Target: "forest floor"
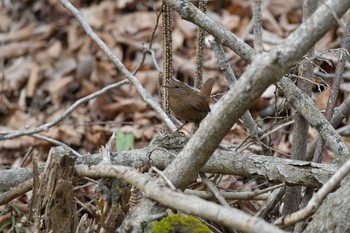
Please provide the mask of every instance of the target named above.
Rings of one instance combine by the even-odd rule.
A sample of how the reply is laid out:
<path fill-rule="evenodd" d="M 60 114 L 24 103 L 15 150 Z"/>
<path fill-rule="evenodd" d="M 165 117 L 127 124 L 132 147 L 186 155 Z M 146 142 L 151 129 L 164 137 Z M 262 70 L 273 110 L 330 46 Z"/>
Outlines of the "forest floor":
<path fill-rule="evenodd" d="M 72 14 L 65 9 L 58 0 L 44 1 L 4 1 L 0 2 L 0 84 L 1 90 L 0 103 L 0 132 L 35 128 L 60 117 L 76 101 L 108 85 L 125 79 L 97 45 L 88 37 Z M 83 155 L 97 153 L 107 142 L 113 132 L 117 132 L 115 150 L 121 150 L 147 147 L 152 139 L 162 130 L 162 123 L 156 112 L 143 101 L 134 87 L 129 84 L 125 84 L 79 106 L 63 120 L 39 135 L 64 143 Z M 138 66 L 135 76 L 154 99 L 160 104 L 158 73 L 151 55 L 147 53 L 144 61 L 140 63 L 155 30 L 151 48 L 154 52 L 158 65 L 162 66 L 162 48 L 161 23 L 156 27 L 161 1 L 134 1 L 130 0 L 110 1 L 76 1 L 71 2 L 82 12 L 84 17 L 98 35 L 130 71 L 134 71 Z M 263 11 L 263 28 L 264 48 L 266 52 L 283 41 L 302 22 L 302 4 L 298 1 L 281 1 L 273 0 L 267 10 Z M 194 81 L 197 26 L 183 20 L 174 11 L 173 34 L 173 65 L 175 77 L 191 85 Z M 32 156 L 38 156 L 41 163 L 45 162 L 49 149 L 56 144 L 30 135 L 0 141 L 0 153 L 1 169 L 24 167 L 32 168 Z M 209 1 L 207 14 L 252 46 L 253 38 L 250 25 L 252 20 L 252 8 L 251 1 L 240 0 Z M 293 120 L 294 113 L 274 86 L 270 86 L 251 109 L 253 117 L 262 129 L 268 131 L 277 126 Z M 329 74 L 333 74 L 339 53 L 328 51 L 315 68 L 315 76 L 313 82 L 313 98 L 319 109 L 325 109 L 330 93 L 331 78 L 323 78 Z M 205 50 L 205 59 L 203 67 L 204 79 L 217 78 L 212 93 L 211 106 L 227 92 L 228 84 L 220 70 L 214 52 L 207 46 Z M 269 141 L 275 156 L 288 158 L 290 154 L 292 124 L 270 135 Z M 23 214 L 14 211 L 10 212 L 8 206 L 0 206 L 0 228 L 9 230 L 14 215 L 17 223 L 23 222 L 29 197 L 25 195 L 11 203 Z M 243 124 L 238 122 L 231 129 L 222 142 L 222 146 L 230 151 L 251 141 Z M 255 190 L 260 188 L 257 181 L 240 177 L 224 176 L 218 186 L 224 190 Z M 315 47 L 316 53 L 320 53 L 327 49 L 340 47 L 343 30 L 335 28 L 324 36 Z M 233 52 L 227 49 L 225 52 L 238 79 L 248 65 Z M 350 66 L 348 62 L 340 89 L 337 106 L 346 98 L 350 90 Z M 252 214 L 263 204 L 258 201 L 253 202 L 237 202 L 238 207 Z M 91 185 L 79 196 L 83 202 L 88 202 L 95 197 L 95 186 Z M 254 144 L 247 149 L 258 154 L 262 153 L 259 144 Z M 333 158 L 331 151 L 325 151 L 324 162 L 331 162 Z M 318 135 L 312 128 L 308 131 L 310 140 Z M 343 134 L 346 142 L 350 142 L 349 131 Z M 340 127 L 348 124 L 346 119 Z M 189 133 L 191 127 L 186 127 Z"/>

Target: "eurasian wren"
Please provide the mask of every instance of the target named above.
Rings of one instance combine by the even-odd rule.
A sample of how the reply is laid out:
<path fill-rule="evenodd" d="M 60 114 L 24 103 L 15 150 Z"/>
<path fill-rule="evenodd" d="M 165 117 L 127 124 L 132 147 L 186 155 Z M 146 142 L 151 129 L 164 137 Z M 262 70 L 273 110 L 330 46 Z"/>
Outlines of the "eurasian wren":
<path fill-rule="evenodd" d="M 194 122 L 198 127 L 203 118 L 205 118 L 210 111 L 209 104 L 211 90 L 214 83 L 216 79 L 210 78 L 204 83 L 203 87 L 199 93 L 192 88 L 186 84 L 180 81 L 173 79 L 168 85 L 164 85 L 169 91 L 169 105 L 175 116 L 186 123 L 190 122 Z"/>

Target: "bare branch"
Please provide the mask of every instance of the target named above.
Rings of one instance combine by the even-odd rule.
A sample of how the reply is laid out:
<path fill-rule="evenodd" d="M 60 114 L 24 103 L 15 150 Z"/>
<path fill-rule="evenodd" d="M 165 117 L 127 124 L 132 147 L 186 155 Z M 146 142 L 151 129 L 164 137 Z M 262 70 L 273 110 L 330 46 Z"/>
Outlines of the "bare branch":
<path fill-rule="evenodd" d="M 128 80 L 124 80 L 107 86 L 98 91 L 95 92 L 78 100 L 73 104 L 61 115 L 52 121 L 42 125 L 36 128 L 32 129 L 23 130 L 11 131 L 0 132 L 0 140 L 10 139 L 13 138 L 21 136 L 34 134 L 39 133 L 43 131 L 47 131 L 52 127 L 58 124 L 59 123 L 68 116 L 79 106 L 84 103 L 85 103 L 94 98 L 105 93 L 110 90 L 125 84 L 129 82 Z"/>
<path fill-rule="evenodd" d="M 242 40 L 246 40 L 246 39 L 249 35 L 250 32 L 254 25 L 254 20 L 251 20 L 247 26 L 246 27 L 245 31 L 242 36 L 241 38 Z M 267 9 L 271 2 L 271 0 L 264 0 L 261 7 L 261 12 L 263 12 Z"/>
<path fill-rule="evenodd" d="M 164 172 L 177 187 L 185 187 L 198 173 L 231 127 L 248 109 L 253 102 L 262 94 L 269 85 L 278 81 L 288 70 L 293 65 L 312 47 L 314 43 L 324 35 L 335 23 L 331 10 L 322 5 L 316 12 L 287 38 L 285 42 L 266 54 L 262 54 L 256 55 L 252 64 L 243 74 L 238 81 L 234 90 L 232 89 L 216 103 L 211 112 L 202 122 L 199 128 L 173 162 L 168 166 Z M 201 26 L 210 33 L 217 37 L 218 41 L 222 41 L 231 48 L 237 41 L 232 34 L 209 18 L 191 4 L 185 1 L 181 1 L 167 0 L 170 6 L 179 12 L 182 17 Z M 343 0 L 333 0 L 328 3 L 338 15 L 342 15 L 350 6 L 350 2 L 345 3 Z M 237 49 L 233 48 L 243 58 L 251 61 L 253 53 L 249 46 L 244 46 L 245 50 L 242 52 L 242 46 Z M 341 145 L 340 150 L 344 149 Z"/>
<path fill-rule="evenodd" d="M 83 157 L 83 155 L 82 155 L 78 152 L 66 144 L 64 143 L 49 137 L 44 136 L 39 134 L 35 134 L 31 135 L 32 137 L 45 141 L 49 142 L 57 146 L 62 146 L 67 148 L 72 151 L 72 153 L 78 157 Z"/>
<path fill-rule="evenodd" d="M 208 188 L 215 197 L 220 203 L 222 205 L 226 207 L 230 207 L 229 203 L 225 200 L 225 199 L 220 193 L 216 186 L 213 183 L 207 176 L 205 173 L 200 173 L 200 176 L 203 182 Z"/>
<path fill-rule="evenodd" d="M 261 0 L 254 0 L 253 3 L 253 10 L 254 28 L 254 48 L 257 53 L 259 53 L 263 52 L 262 35 L 262 30 L 261 7 Z"/>
<path fill-rule="evenodd" d="M 302 114 L 315 129 L 319 132 L 321 136 L 327 143 L 327 144 L 331 149 L 339 157 L 348 155 L 349 151 L 348 147 L 340 136 L 319 110 L 318 110 L 313 101 L 309 96 L 299 89 L 294 89 L 292 88 L 294 85 L 292 81 L 284 77 L 277 85 L 283 89 L 285 96 L 290 104 Z"/>
<path fill-rule="evenodd" d="M 299 108 L 295 108 L 297 111 L 295 115 L 294 121 L 293 138 L 291 157 L 292 159 L 301 160 L 305 160 L 306 156 L 308 132 L 309 130 L 309 124 L 308 122 L 309 118 L 304 117 L 305 113 Z M 298 68 L 298 75 L 303 77 L 303 79 L 298 79 L 297 84 L 298 88 L 302 90 L 306 95 L 311 96 L 311 91 L 312 84 L 307 80 L 311 80 L 313 77 L 313 63 L 309 61 L 302 61 Z M 286 187 L 285 194 L 285 198 L 283 212 L 284 215 L 294 212 L 299 209 L 301 198 L 301 186 L 296 186 L 294 187 Z M 305 0 L 303 7 L 303 21 L 307 20 L 314 12 L 317 8 L 317 0 Z M 313 46 L 307 53 L 308 58 L 309 57 L 313 56 L 314 52 Z"/>
<path fill-rule="evenodd" d="M 350 44 L 350 20 L 349 20 L 346 26 L 345 31 L 345 36 L 342 44 L 342 48 L 339 51 L 339 60 L 336 67 L 335 76 L 332 81 L 331 95 L 328 100 L 325 115 L 326 119 L 330 121 L 333 115 L 338 95 L 341 81 L 344 73 L 344 70 L 346 62 L 347 61 L 349 56 L 349 52 L 347 50 Z M 314 162 L 321 162 L 322 160 L 322 153 L 324 145 L 324 141 L 320 139 L 317 143 L 313 159 Z"/>
<path fill-rule="evenodd" d="M 249 177 L 254 177 L 268 180 L 272 182 L 283 183 L 291 185 L 301 185 L 315 188 L 319 188 L 328 181 L 328 180 L 338 169 L 337 165 L 329 164 L 321 164 L 304 161 L 300 161 L 287 159 L 277 158 L 242 152 L 237 153 L 225 152 L 215 152 L 200 172 L 234 175 Z M 152 165 L 162 170 L 168 166 L 174 159 L 178 155 L 159 149 L 154 150 L 150 156 L 148 148 L 115 153 L 111 153 L 111 161 L 113 165 L 131 166 L 137 168 L 151 161 Z M 31 169 L 18 168 L 14 169 L 0 171 L 0 192 L 5 192 L 32 177 Z M 81 158 L 77 158 L 77 164 L 92 165 L 99 164 L 103 159 L 101 154 L 88 155 Z"/>
<path fill-rule="evenodd" d="M 204 45 L 205 37 L 205 31 L 200 27 L 199 26 L 197 35 L 196 54 L 195 56 L 196 60 L 195 79 L 194 83 L 194 87 L 197 89 L 201 89 L 202 85 L 203 77 L 203 70 L 202 70 L 204 59 L 204 53 L 205 43 Z M 207 5 L 207 0 L 199 0 L 198 7 L 198 9 L 202 11 L 204 13 L 206 13 Z"/>
<path fill-rule="evenodd" d="M 226 78 L 226 79 L 229 83 L 230 88 L 232 89 L 237 81 L 237 79 L 229 63 L 228 59 L 227 59 L 223 48 L 220 43 L 214 40 L 215 41 L 209 41 L 212 48 L 215 53 L 216 56 L 221 70 L 224 74 Z M 243 114 L 242 119 L 248 131 L 249 136 L 256 138 L 258 138 L 262 133 L 263 135 L 263 130 L 258 127 L 251 114 L 249 111 L 248 111 Z M 270 154 L 270 150 L 266 150 L 266 146 L 262 146 L 264 151 L 267 155 Z M 263 145 L 267 144 L 267 140 L 264 138 L 262 138 L 263 142 L 262 145 Z"/>
<path fill-rule="evenodd" d="M 144 195 L 153 200 L 157 201 L 166 206 L 184 211 L 185 212 L 194 215 L 220 223 L 232 230 L 236 229 L 243 232 L 262 233 L 278 232 L 282 233 L 283 231 L 259 218 L 251 216 L 240 210 L 233 208 L 227 208 L 211 202 L 209 202 L 195 196 L 188 195 L 174 191 L 169 188 L 160 185 L 153 179 L 147 175 L 141 174 L 134 169 L 127 167 L 98 165 L 94 166 L 78 165 L 76 168 L 76 173 L 81 176 L 95 177 L 106 176 L 122 178 L 127 182 L 134 185 L 146 194 Z"/>
<path fill-rule="evenodd" d="M 168 127 L 174 131 L 176 130 L 176 127 L 167 115 L 162 109 L 159 105 L 142 86 L 136 77 L 131 74 L 128 70 L 116 56 L 107 46 L 96 34 L 82 16 L 80 12 L 67 0 L 60 0 L 63 5 L 72 13 L 90 38 L 97 44 L 106 55 L 115 65 L 120 72 L 133 84 L 144 101 L 157 112 L 162 120 Z"/>
<path fill-rule="evenodd" d="M 23 183 L 21 183 L 17 186 L 7 191 L 8 192 L 1 193 L 0 198 L 0 205 L 3 205 L 9 202 L 15 198 L 18 197 L 31 190 L 33 185 L 33 179 L 29 179 Z"/>
<path fill-rule="evenodd" d="M 281 218 L 277 219 L 275 222 L 276 225 L 286 225 L 286 226 L 294 224 L 302 220 L 304 220 L 310 216 L 314 213 L 315 213 L 329 193 L 333 191 L 340 183 L 346 175 L 350 173 L 350 160 L 347 160 L 347 162 L 331 177 L 327 183 L 320 188 L 316 194 L 314 194 L 314 195 L 306 206 L 306 207 L 296 212 Z"/>

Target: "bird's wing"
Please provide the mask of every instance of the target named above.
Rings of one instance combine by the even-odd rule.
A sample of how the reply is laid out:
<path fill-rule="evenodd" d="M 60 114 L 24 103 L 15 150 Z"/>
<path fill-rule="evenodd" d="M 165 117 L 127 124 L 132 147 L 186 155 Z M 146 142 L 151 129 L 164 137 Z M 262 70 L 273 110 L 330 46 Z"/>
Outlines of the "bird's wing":
<path fill-rule="evenodd" d="M 208 104 L 207 101 L 204 100 L 204 98 L 196 98 L 196 99 L 192 101 L 192 107 L 197 110 L 203 112 L 209 113 L 211 109 L 210 109 Z M 193 104 L 196 103 L 198 104 Z"/>

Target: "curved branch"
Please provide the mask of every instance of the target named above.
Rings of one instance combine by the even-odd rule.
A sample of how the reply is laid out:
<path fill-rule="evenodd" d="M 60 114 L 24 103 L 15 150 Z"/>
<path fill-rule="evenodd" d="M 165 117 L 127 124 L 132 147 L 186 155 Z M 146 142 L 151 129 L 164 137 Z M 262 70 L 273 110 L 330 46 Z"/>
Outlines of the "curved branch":
<path fill-rule="evenodd" d="M 120 72 L 133 84 L 144 101 L 157 112 L 162 120 L 168 127 L 174 131 L 176 130 L 176 127 L 167 115 L 160 106 L 143 87 L 136 77 L 132 75 L 132 74 L 122 63 L 117 57 L 108 47 L 96 34 L 85 20 L 79 11 L 67 0 L 60 0 L 63 5 L 72 13 L 90 38 L 97 44 L 106 55 L 115 65 Z"/>
<path fill-rule="evenodd" d="M 268 233 L 272 232 L 279 233 L 283 233 L 284 231 L 268 223 L 260 218 L 251 216 L 242 211 L 235 208 L 229 208 L 221 206 L 212 202 L 206 201 L 198 197 L 182 193 L 160 185 L 156 180 L 145 174 L 141 174 L 134 169 L 129 167 L 117 166 L 107 166 L 103 164 L 94 166 L 78 165 L 75 170 L 78 175 L 92 177 L 100 177 L 101 175 L 113 177 L 122 178 L 127 182 L 135 186 L 143 192 L 145 196 L 166 206 L 184 211 L 184 212 L 205 218 L 222 224 L 233 230 L 235 229 L 244 232 L 255 232 Z"/>
<path fill-rule="evenodd" d="M 225 152 L 215 152 L 200 172 L 235 175 L 247 177 L 255 177 L 269 180 L 270 182 L 285 183 L 291 185 L 301 185 L 315 188 L 319 188 L 329 180 L 329 179 L 338 169 L 337 165 L 327 164 L 323 164 L 294 160 L 264 156 L 251 153 L 247 153 L 241 152 L 237 153 Z M 178 156 L 174 154 L 160 149 L 156 149 L 150 154 L 148 149 L 138 149 L 129 151 L 114 153 L 111 154 L 111 160 L 113 165 L 131 166 L 137 168 L 145 164 L 150 163 L 159 169 L 164 169 Z M 4 192 L 33 177 L 31 169 L 19 168 L 0 171 L 0 192 Z M 102 159 L 101 154 L 95 154 L 90 156 L 79 157 L 76 162 L 77 164 L 90 165 L 95 165 L 100 163 Z"/>
<path fill-rule="evenodd" d="M 55 119 L 36 128 L 31 129 L 23 130 L 10 131 L 0 132 L 0 140 L 10 139 L 13 138 L 26 135 L 30 135 L 42 132 L 43 131 L 47 131 L 52 127 L 58 124 L 59 123 L 68 116 L 79 106 L 84 103 L 85 103 L 94 98 L 105 93 L 110 90 L 125 84 L 129 82 L 128 80 L 124 80 L 119 82 L 111 84 L 105 87 L 100 90 L 93 93 L 82 98 L 78 100 L 65 111 L 65 112 Z"/>

